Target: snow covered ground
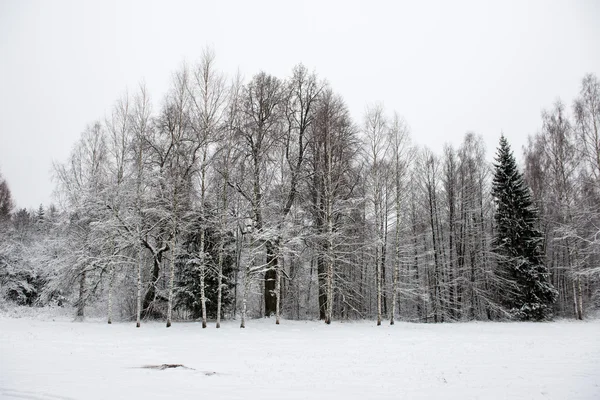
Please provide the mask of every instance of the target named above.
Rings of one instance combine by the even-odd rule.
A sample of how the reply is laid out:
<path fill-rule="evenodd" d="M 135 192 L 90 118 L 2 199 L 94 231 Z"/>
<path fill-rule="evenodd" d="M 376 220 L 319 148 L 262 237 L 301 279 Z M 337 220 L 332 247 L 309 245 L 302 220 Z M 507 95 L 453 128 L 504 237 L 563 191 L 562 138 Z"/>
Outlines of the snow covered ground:
<path fill-rule="evenodd" d="M 373 322 L 333 323 L 330 327 L 318 322 L 283 321 L 278 327 L 270 320 L 250 320 L 246 330 L 240 330 L 236 321 L 225 322 L 219 331 L 212 326 L 203 331 L 198 323 L 176 323 L 167 330 L 162 323 L 147 323 L 137 330 L 132 323 L 105 324 L 99 321 L 76 323 L 62 317 L 48 320 L 33 317 L 17 318 L 2 316 L 0 320 L 0 399 L 199 399 L 481 399 L 600 399 L 600 321 L 581 322 L 567 321 L 535 324 L 531 323 L 398 324 L 376 327 Z M 159 365 L 166 363 L 182 364 L 190 368 L 158 370 L 139 368 L 145 365 Z"/>

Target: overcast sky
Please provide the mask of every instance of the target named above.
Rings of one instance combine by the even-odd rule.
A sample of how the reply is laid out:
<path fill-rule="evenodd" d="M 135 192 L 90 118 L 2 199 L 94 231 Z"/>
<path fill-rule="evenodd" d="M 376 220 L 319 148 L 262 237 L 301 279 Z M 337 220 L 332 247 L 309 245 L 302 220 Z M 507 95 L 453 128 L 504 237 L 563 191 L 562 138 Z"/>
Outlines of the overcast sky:
<path fill-rule="evenodd" d="M 219 67 L 231 76 L 238 68 L 247 79 L 262 69 L 281 78 L 288 76 L 294 65 L 301 62 L 329 81 L 334 90 L 344 97 L 356 122 L 360 122 L 367 103 L 381 102 L 389 112 L 398 111 L 410 124 L 414 140 L 439 152 L 446 141 L 458 146 L 467 130 L 483 135 L 491 161 L 501 130 L 508 138 L 519 158 L 527 136 L 539 130 L 541 109 L 550 107 L 559 96 L 570 107 L 585 73 L 600 74 L 600 1 L 481 1 L 465 2 L 385 1 L 243 1 L 85 2 L 0 0 L 0 171 L 8 181 L 18 207 L 35 207 L 52 201 L 52 161 L 65 161 L 85 125 L 107 115 L 117 98 L 144 79 L 156 105 L 168 87 L 172 72 L 184 61 L 195 62 L 207 44 L 215 49 Z"/>

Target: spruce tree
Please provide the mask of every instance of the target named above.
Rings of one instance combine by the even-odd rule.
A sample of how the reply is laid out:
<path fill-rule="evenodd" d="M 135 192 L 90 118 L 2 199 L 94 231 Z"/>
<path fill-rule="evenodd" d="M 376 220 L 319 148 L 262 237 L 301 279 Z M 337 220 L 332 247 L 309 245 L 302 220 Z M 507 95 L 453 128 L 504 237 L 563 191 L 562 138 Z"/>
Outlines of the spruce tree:
<path fill-rule="evenodd" d="M 492 191 L 496 207 L 495 212 L 495 226 L 494 249 L 498 262 L 499 273 L 504 279 L 505 285 L 500 295 L 502 304 L 516 317 L 523 320 L 542 320 L 551 318 L 552 314 L 551 304 L 556 300 L 557 292 L 549 281 L 549 272 L 544 264 L 542 250 L 543 236 L 536 227 L 538 220 L 537 211 L 532 202 L 530 191 L 523 179 L 523 175 L 518 170 L 515 159 L 506 138 L 502 135 L 497 153 Z"/>
<path fill-rule="evenodd" d="M 39 223 L 43 223 L 45 218 L 45 212 L 42 204 L 40 204 L 38 209 L 36 213 L 36 222 Z"/>

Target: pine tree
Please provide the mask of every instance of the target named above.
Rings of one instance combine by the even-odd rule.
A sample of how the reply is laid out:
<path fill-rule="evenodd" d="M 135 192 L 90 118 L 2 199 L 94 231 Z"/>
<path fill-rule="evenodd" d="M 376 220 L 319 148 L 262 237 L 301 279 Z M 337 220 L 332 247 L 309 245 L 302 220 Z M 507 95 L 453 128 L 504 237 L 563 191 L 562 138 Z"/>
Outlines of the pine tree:
<path fill-rule="evenodd" d="M 38 231 L 42 230 L 45 224 L 45 211 L 42 204 L 41 203 L 35 215 L 35 222 L 37 226 Z"/>
<path fill-rule="evenodd" d="M 0 173 L 0 222 L 9 220 L 12 211 L 14 207 L 14 203 L 12 197 L 10 189 L 6 180 L 5 181 Z"/>
<path fill-rule="evenodd" d="M 495 226 L 494 251 L 497 256 L 500 275 L 504 277 L 506 285 L 501 294 L 503 304 L 514 316 L 523 320 L 540 320 L 552 318 L 551 304 L 556 300 L 557 292 L 549 281 L 549 273 L 543 261 L 542 243 L 543 239 L 541 232 L 536 227 L 538 219 L 537 211 L 533 205 L 529 188 L 525 184 L 522 174 L 518 171 L 515 158 L 506 139 L 503 135 L 500 140 L 495 166 L 492 193 L 496 205 L 495 216 Z"/>

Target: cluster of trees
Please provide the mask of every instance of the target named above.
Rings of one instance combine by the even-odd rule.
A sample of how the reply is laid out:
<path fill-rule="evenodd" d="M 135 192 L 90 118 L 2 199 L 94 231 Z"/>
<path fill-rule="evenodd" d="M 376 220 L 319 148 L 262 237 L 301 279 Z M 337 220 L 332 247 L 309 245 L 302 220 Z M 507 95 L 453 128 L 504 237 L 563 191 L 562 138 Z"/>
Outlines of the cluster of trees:
<path fill-rule="evenodd" d="M 600 274 L 600 112 L 600 82 L 595 75 L 588 75 L 583 78 L 579 97 L 573 102 L 571 115 L 562 101 L 557 101 L 550 110 L 542 112 L 542 127 L 539 133 L 530 137 L 524 152 L 525 177 L 533 191 L 534 201 L 542 216 L 540 227 L 545 239 L 545 261 L 551 273 L 551 281 L 559 293 L 556 310 L 560 315 L 567 315 L 582 319 L 586 305 L 594 307 L 600 306 L 600 293 L 598 289 Z"/>
<path fill-rule="evenodd" d="M 121 319 L 165 318 L 169 327 L 174 319 L 215 319 L 239 317 L 243 328 L 248 317 L 320 318 L 329 323 L 334 319 L 363 318 L 433 322 L 508 318 L 543 319 L 553 314 L 583 316 L 584 303 L 591 305 L 600 297 L 599 273 L 593 266 L 598 256 L 596 197 L 600 185 L 599 91 L 596 77 L 585 77 L 581 97 L 575 102 L 575 123 L 568 123 L 562 105 L 544 115 L 542 132 L 527 147 L 524 180 L 504 139 L 501 144 L 495 170 L 486 160 L 482 137 L 468 132 L 458 149 L 447 144 L 441 156 L 412 144 L 407 123 L 397 114 L 388 115 L 381 105 L 368 106 L 360 124 L 354 123 L 342 98 L 315 74 L 298 64 L 286 80 L 261 72 L 245 83 L 239 76 L 229 80 L 216 68 L 213 52 L 206 50 L 198 64 L 179 68 L 159 110 L 154 110 L 145 86 L 119 99 L 106 119 L 88 125 L 66 163 L 54 165 L 60 210 L 53 207 L 32 212 L 22 210 L 5 219 L 0 259 L 2 296 L 23 304 L 74 303 L 81 319 L 90 304 L 105 306 L 109 323 L 116 312 Z M 4 205 L 0 189 L 0 219 Z M 525 182 L 533 188 L 532 198 Z"/>

